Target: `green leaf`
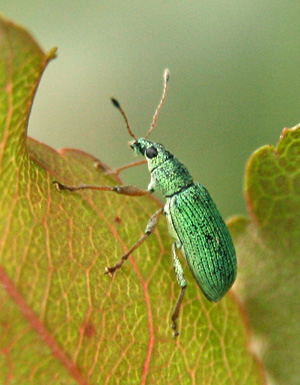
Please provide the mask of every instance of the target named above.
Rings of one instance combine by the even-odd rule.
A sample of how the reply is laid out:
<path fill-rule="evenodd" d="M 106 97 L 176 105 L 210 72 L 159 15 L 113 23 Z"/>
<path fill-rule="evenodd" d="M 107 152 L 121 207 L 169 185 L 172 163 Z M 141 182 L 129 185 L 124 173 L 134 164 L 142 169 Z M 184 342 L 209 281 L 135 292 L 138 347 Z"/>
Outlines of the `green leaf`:
<path fill-rule="evenodd" d="M 239 261 L 239 276 L 236 288 L 245 306 L 253 331 L 255 349 L 264 362 L 271 378 L 273 378 L 276 384 L 295 385 L 300 383 L 300 372 L 299 368 L 300 352 L 300 287 L 299 283 L 300 259 L 300 125 L 290 129 L 284 129 L 279 142 L 276 147 L 272 146 L 265 146 L 255 152 L 250 159 L 247 166 L 246 195 L 251 215 L 251 220 L 240 218 L 233 219 L 230 224 L 230 229 L 233 233 Z"/>
<path fill-rule="evenodd" d="M 117 178 L 109 176 L 94 167 L 95 158 L 80 151 L 72 150 L 56 151 L 26 136 L 27 123 L 34 95 L 44 68 L 55 55 L 55 51 L 45 54 L 26 31 L 2 18 L 0 22 L 0 128 L 1 136 L 0 159 L 0 329 L 0 384 L 7 384 L 188 384 L 219 384 L 258 385 L 264 383 L 264 372 L 248 348 L 249 335 L 240 307 L 232 294 L 217 304 L 210 303 L 204 298 L 185 265 L 189 284 L 180 319 L 180 337 L 173 339 L 170 318 L 179 290 L 172 270 L 170 248 L 172 243 L 163 217 L 151 238 L 136 251 L 112 279 L 104 274 L 104 267 L 114 265 L 123 253 L 142 235 L 148 219 L 161 204 L 149 197 L 132 198 L 107 192 L 85 191 L 80 193 L 58 192 L 52 183 L 55 179 L 67 184 L 92 183 L 103 185 L 113 185 L 121 183 Z"/>

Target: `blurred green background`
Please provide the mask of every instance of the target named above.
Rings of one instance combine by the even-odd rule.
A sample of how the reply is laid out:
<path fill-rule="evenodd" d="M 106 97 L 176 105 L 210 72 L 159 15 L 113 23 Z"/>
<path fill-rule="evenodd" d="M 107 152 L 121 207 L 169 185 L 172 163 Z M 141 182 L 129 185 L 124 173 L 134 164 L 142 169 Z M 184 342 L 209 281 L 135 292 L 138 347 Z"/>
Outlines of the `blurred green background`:
<path fill-rule="evenodd" d="M 298 92 L 300 84 L 300 2 L 257 1 L 175 1 L 145 1 L 131 0 L 89 1 L 1 0 L 0 10 L 2 14 L 29 29 L 45 50 L 58 46 L 58 58 L 50 64 L 45 73 L 38 91 L 30 120 L 29 135 L 55 148 L 74 147 L 91 153 L 113 167 L 133 161 L 131 150 L 127 145 L 129 138 L 121 116 L 112 106 L 109 100 L 111 96 L 118 98 L 129 118 L 133 131 L 142 137 L 148 129 L 162 92 L 162 76 L 164 68 L 169 67 L 171 74 L 169 94 L 151 139 L 162 143 L 187 165 L 196 179 L 209 189 L 225 217 L 246 212 L 243 194 L 244 173 L 246 161 L 254 150 L 263 145 L 276 143 L 283 127 L 292 127 L 300 121 L 300 97 Z M 146 187 L 150 178 L 144 165 L 121 174 L 124 182 Z"/>

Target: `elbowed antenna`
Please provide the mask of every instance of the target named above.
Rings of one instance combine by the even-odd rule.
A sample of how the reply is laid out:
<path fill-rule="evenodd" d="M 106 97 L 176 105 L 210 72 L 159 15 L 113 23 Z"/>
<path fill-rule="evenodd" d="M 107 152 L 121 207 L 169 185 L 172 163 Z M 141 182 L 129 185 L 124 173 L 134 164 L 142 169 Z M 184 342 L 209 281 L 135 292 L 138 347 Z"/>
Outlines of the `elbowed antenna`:
<path fill-rule="evenodd" d="M 157 120 L 158 114 L 165 100 L 167 94 L 168 86 L 168 82 L 170 77 L 170 73 L 168 69 L 165 69 L 164 74 L 164 85 L 162 97 L 158 106 L 153 117 L 153 121 L 152 122 L 149 130 L 145 137 L 146 138 L 149 136 L 155 127 Z"/>
<path fill-rule="evenodd" d="M 136 141 L 137 139 L 137 138 L 134 133 L 133 133 L 131 129 L 126 115 L 124 111 L 121 107 L 119 103 L 115 98 L 111 98 L 111 100 L 113 104 L 121 113 L 125 121 L 128 131 L 131 137 L 132 136 Z"/>

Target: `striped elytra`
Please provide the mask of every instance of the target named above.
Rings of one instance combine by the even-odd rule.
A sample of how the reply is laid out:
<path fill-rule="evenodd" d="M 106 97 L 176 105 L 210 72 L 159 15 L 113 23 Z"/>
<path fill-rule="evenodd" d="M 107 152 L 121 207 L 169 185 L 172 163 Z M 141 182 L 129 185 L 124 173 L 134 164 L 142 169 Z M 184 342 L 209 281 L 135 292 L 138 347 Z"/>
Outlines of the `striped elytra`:
<path fill-rule="evenodd" d="M 194 184 L 186 190 L 167 199 L 167 203 L 169 215 L 167 217 L 169 223 L 174 229 L 177 236 L 178 247 L 181 248 L 182 252 L 185 257 L 195 279 L 205 295 L 211 301 L 219 301 L 231 287 L 235 279 L 237 270 L 235 251 L 231 237 L 227 228 L 215 204 L 207 190 L 201 184 Z"/>
<path fill-rule="evenodd" d="M 196 281 L 207 298 L 211 301 L 219 301 L 231 287 L 236 277 L 237 266 L 235 250 L 229 231 L 216 205 L 207 190 L 200 183 L 195 183 L 187 168 L 172 154 L 163 146 L 163 145 L 140 138 L 133 145 L 134 150 L 146 157 L 151 178 L 151 182 L 147 190 L 152 191 L 161 191 L 166 199 L 164 210 L 168 223 L 170 234 L 174 237 L 176 248 L 181 250 Z M 155 156 L 147 157 L 147 149 L 155 149 Z"/>

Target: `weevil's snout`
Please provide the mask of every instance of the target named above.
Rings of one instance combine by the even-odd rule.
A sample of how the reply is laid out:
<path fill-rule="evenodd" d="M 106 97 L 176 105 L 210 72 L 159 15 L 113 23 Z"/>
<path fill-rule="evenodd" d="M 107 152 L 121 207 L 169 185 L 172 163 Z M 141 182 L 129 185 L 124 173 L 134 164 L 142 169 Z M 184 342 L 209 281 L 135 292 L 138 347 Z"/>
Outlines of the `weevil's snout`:
<path fill-rule="evenodd" d="M 134 152 L 140 155 L 144 155 L 145 151 L 145 147 L 141 141 L 139 140 L 135 141 L 131 141 L 128 143 L 130 147 L 134 150 Z"/>

